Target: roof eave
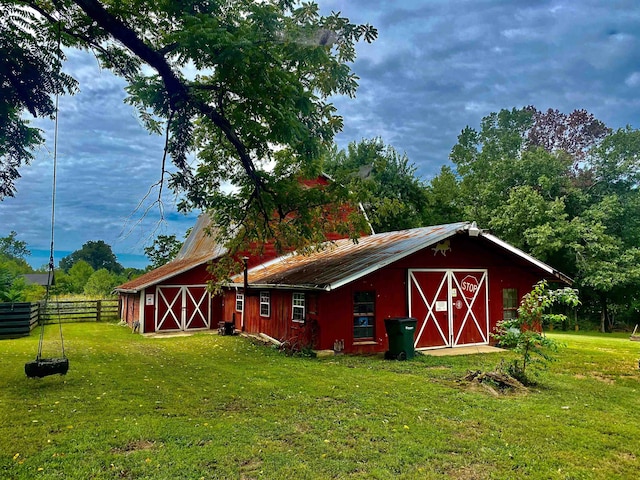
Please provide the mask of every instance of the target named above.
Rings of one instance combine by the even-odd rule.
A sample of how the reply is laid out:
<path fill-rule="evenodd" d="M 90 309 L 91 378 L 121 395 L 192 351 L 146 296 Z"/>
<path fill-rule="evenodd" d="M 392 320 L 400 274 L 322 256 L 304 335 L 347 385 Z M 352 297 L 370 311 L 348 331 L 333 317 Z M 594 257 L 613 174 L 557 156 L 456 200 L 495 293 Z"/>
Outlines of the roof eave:
<path fill-rule="evenodd" d="M 188 265 L 182 268 L 175 270 L 171 271 L 165 275 L 161 277 L 155 278 L 138 286 L 131 289 L 121 289 L 117 287 L 113 290 L 122 293 L 136 293 L 150 286 L 152 286 L 165 281 L 171 278 L 186 272 L 190 270 L 206 263 L 211 262 L 215 260 L 221 256 L 217 255 Z"/>
<path fill-rule="evenodd" d="M 113 292 L 120 293 L 131 293 L 129 294 L 139 293 L 140 291 L 144 289 L 145 288 L 135 289 L 124 289 L 114 288 Z"/>
<path fill-rule="evenodd" d="M 297 285 L 291 284 L 256 284 L 250 283 L 248 286 L 249 290 L 295 290 L 318 291 L 330 291 L 330 286 L 326 285 L 319 285 L 301 284 Z M 229 283 L 224 285 L 225 287 L 234 288 L 244 288 L 244 283 Z"/>
<path fill-rule="evenodd" d="M 570 285 L 573 285 L 573 279 L 543 262 L 519 249 L 488 233 L 483 232 L 480 233 L 480 237 L 484 238 L 502 248 L 516 255 L 541 269 L 561 281 Z"/>

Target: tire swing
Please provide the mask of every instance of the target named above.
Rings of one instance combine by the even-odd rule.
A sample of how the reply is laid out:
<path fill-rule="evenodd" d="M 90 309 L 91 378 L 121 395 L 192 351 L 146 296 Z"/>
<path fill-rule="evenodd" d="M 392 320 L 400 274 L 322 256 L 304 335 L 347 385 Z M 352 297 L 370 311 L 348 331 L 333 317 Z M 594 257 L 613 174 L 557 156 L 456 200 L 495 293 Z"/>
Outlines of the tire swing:
<path fill-rule="evenodd" d="M 69 368 L 69 361 L 65 354 L 61 320 L 59 310 L 58 312 L 58 319 L 62 356 L 55 358 L 42 358 L 42 350 L 44 337 L 45 325 L 43 315 L 39 314 L 40 332 L 38 351 L 35 360 L 25 363 L 25 374 L 30 378 L 40 378 L 56 374 L 65 375 Z M 55 106 L 54 139 L 53 170 L 51 222 L 51 234 L 50 253 L 48 269 L 48 275 L 44 306 L 41 313 L 46 309 L 49 299 L 54 276 L 54 234 L 55 212 L 56 182 L 57 158 L 58 128 L 58 107 L 59 95 L 56 93 Z M 58 49 L 60 53 L 60 26 L 58 23 Z"/>
<path fill-rule="evenodd" d="M 30 378 L 40 378 L 56 374 L 64 375 L 68 372 L 69 366 L 69 361 L 65 354 L 64 345 L 64 340 L 62 332 L 62 326 L 59 311 L 58 314 L 58 319 L 61 347 L 61 357 L 51 358 L 42 358 L 42 351 L 44 338 L 45 324 L 43 319 L 43 315 L 39 314 L 40 332 L 38 351 L 35 360 L 25 363 L 25 374 Z M 53 252 L 53 241 L 51 244 L 51 251 L 45 299 L 43 311 L 46 310 L 48 302 L 50 290 L 52 283 L 54 269 Z"/>

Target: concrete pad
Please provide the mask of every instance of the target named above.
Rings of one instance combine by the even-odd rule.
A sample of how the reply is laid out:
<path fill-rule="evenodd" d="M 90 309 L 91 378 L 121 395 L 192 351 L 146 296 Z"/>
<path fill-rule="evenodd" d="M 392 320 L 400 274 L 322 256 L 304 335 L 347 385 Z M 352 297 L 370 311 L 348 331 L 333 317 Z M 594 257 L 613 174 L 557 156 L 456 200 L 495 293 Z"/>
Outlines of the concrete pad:
<path fill-rule="evenodd" d="M 315 351 L 317 357 L 320 358 L 334 356 L 337 354 L 333 351 L 335 350 L 328 349 L 330 350 L 314 350 L 314 353 Z"/>
<path fill-rule="evenodd" d="M 475 354 L 498 353 L 506 350 L 493 346 L 487 345 L 478 345 L 476 346 L 470 346 L 447 348 L 424 350 L 416 350 L 421 354 L 433 356 L 445 356 L 468 355 Z"/>
<path fill-rule="evenodd" d="M 181 337 L 187 337 L 191 336 L 195 334 L 218 334 L 218 330 L 205 329 L 200 330 L 185 331 L 175 332 L 177 331 L 169 332 L 158 332 L 146 333 L 140 334 L 147 338 L 154 338 L 159 339 Z"/>

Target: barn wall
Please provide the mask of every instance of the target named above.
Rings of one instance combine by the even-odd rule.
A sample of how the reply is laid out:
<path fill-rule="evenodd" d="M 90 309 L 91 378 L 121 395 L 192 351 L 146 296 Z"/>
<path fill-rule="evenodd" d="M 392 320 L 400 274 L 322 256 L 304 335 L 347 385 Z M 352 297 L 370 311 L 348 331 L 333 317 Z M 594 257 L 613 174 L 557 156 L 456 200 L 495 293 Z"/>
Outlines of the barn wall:
<path fill-rule="evenodd" d="M 385 351 L 388 346 L 384 323 L 384 318 L 401 317 L 406 317 L 408 310 L 406 293 L 407 271 L 401 268 L 388 267 L 373 273 L 331 292 L 321 292 L 319 299 L 319 349 L 332 349 L 337 341 L 344 345 L 344 351 L 348 353 L 369 353 Z M 360 291 L 375 291 L 375 312 L 374 341 L 353 339 L 353 303 L 354 293 Z"/>
<path fill-rule="evenodd" d="M 466 235 L 459 235 L 450 238 L 449 246 L 450 250 L 444 255 L 433 247 L 428 248 L 414 254 L 394 264 L 393 268 L 432 268 L 455 269 L 487 269 L 489 280 L 489 318 L 490 332 L 494 332 L 497 322 L 502 319 L 503 306 L 502 289 L 507 288 L 517 288 L 519 300 L 525 293 L 529 292 L 534 284 L 543 278 L 542 272 L 538 271 L 530 264 L 508 252 L 502 250 L 482 238 L 471 238 Z"/>
<path fill-rule="evenodd" d="M 198 285 L 205 284 L 212 278 L 210 273 L 207 270 L 207 264 L 201 264 L 189 270 L 157 284 L 158 285 Z"/>
<path fill-rule="evenodd" d="M 125 307 L 126 318 L 122 318 L 131 326 L 136 319 L 141 322 L 142 331 L 146 333 L 150 333 L 155 331 L 156 298 L 157 286 L 178 286 L 201 285 L 205 284 L 212 278 L 207 269 L 207 265 L 203 264 L 196 267 L 157 284 L 148 287 L 138 293 L 133 294 L 121 293 L 120 297 Z M 222 320 L 222 297 L 213 297 L 211 304 L 211 328 L 217 328 L 218 322 Z M 154 298 L 154 302 L 151 306 L 146 303 L 146 296 L 150 295 Z M 143 319 L 140 318 L 140 302 L 144 302 L 143 307 Z"/>
<path fill-rule="evenodd" d="M 260 315 L 260 303 L 259 290 L 250 290 L 250 294 L 245 297 L 245 304 L 244 331 L 251 333 L 264 333 L 278 340 L 295 339 L 305 345 L 311 343 L 316 336 L 318 301 L 318 294 L 314 292 L 305 292 L 306 306 L 306 322 L 302 323 L 292 321 L 292 303 L 293 291 L 273 289 L 270 291 L 270 315 L 266 317 Z M 235 310 L 236 302 L 236 292 L 234 288 L 225 292 L 222 310 L 224 321 L 235 321 L 236 329 L 241 329 L 242 312 Z"/>
<path fill-rule="evenodd" d="M 151 286 L 142 291 L 142 301 L 145 302 L 143 307 L 144 315 L 144 322 L 140 322 L 144 324 L 144 333 L 150 333 L 155 332 L 155 306 L 156 286 Z M 148 305 L 145 300 L 147 295 L 152 295 L 154 299 L 154 305 Z"/>
<path fill-rule="evenodd" d="M 126 294 L 120 294 L 120 319 L 126 322 L 131 327 L 133 327 L 134 322 L 139 321 L 140 313 L 140 293 L 128 293 Z"/>

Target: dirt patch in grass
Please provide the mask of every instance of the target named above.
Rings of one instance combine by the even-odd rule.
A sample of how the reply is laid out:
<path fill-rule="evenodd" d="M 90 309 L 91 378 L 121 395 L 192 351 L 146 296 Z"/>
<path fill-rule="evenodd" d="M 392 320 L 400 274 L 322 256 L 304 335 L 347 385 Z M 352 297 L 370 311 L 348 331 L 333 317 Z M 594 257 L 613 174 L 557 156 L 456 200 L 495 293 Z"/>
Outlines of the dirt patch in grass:
<path fill-rule="evenodd" d="M 260 470 L 263 464 L 262 460 L 258 458 L 253 458 L 244 461 L 240 464 L 239 471 L 241 480 L 252 480 L 256 478 L 260 475 Z"/>
<path fill-rule="evenodd" d="M 111 449 L 112 453 L 121 454 L 129 454 L 137 451 L 141 451 L 150 450 L 154 448 L 155 442 L 148 440 L 139 440 L 130 442 L 123 447 L 116 447 Z"/>
<path fill-rule="evenodd" d="M 611 378 L 594 372 L 591 376 L 593 378 L 597 380 L 605 383 L 611 385 L 615 383 L 615 380 Z"/>
<path fill-rule="evenodd" d="M 452 437 L 462 440 L 476 440 L 481 439 L 484 434 L 483 427 L 481 423 L 476 421 L 461 421 L 459 428 L 452 433 Z"/>
<path fill-rule="evenodd" d="M 487 465 L 479 464 L 470 465 L 464 466 L 460 468 L 453 468 L 446 471 L 445 474 L 447 478 L 461 480 L 481 480 L 489 478 L 489 469 Z"/>
<path fill-rule="evenodd" d="M 588 375 L 580 374 L 576 374 L 575 373 L 574 378 L 579 379 L 594 379 L 607 384 L 611 385 L 615 384 L 615 380 L 609 377 L 608 377 L 596 372 L 590 372 L 590 374 Z"/>
<path fill-rule="evenodd" d="M 633 453 L 627 452 L 620 452 L 618 455 L 619 458 L 625 461 L 634 461 L 638 458 Z"/>
<path fill-rule="evenodd" d="M 529 389 L 516 379 L 504 373 L 495 371 L 493 372 L 484 372 L 478 370 L 474 371 L 469 371 L 463 379 L 473 390 L 483 390 L 494 396 L 499 396 L 504 394 L 521 393 L 526 393 Z"/>

